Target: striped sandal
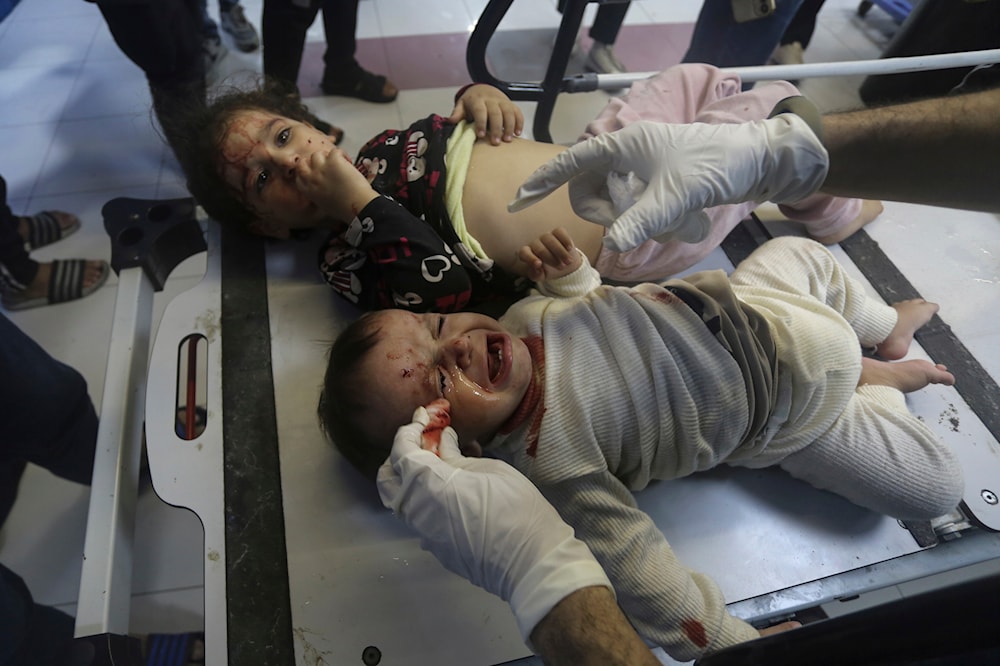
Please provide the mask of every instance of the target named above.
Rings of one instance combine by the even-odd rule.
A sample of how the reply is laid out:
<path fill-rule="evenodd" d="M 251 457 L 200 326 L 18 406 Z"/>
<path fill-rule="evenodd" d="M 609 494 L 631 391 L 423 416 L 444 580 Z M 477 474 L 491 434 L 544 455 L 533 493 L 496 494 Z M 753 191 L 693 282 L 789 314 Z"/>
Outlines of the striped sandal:
<path fill-rule="evenodd" d="M 28 251 L 50 244 L 63 239 L 80 229 L 81 225 L 80 220 L 74 215 L 59 211 L 44 211 L 32 216 L 22 216 L 18 218 L 26 225 L 27 231 L 25 246 Z M 71 218 L 72 222 L 69 226 L 63 227 L 60 223 L 60 216 Z"/>
<path fill-rule="evenodd" d="M 0 298 L 5 309 L 9 311 L 21 310 L 71 301 L 88 296 L 102 286 L 110 273 L 110 268 L 107 262 L 101 261 L 101 270 L 99 278 L 90 286 L 83 286 L 87 260 L 80 259 L 56 260 L 51 262 L 51 273 L 46 296 L 27 297 L 23 295 L 24 290 L 14 290 L 8 286 Z"/>

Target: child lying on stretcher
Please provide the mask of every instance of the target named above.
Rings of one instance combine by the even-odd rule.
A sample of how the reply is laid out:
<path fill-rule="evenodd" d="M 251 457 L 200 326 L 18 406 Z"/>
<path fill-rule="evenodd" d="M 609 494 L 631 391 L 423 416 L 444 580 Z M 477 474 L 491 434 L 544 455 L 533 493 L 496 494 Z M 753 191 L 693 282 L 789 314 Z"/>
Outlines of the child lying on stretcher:
<path fill-rule="evenodd" d="M 387 130 L 362 147 L 351 169 L 348 156 L 306 121 L 307 111 L 286 96 L 257 91 L 225 95 L 172 130 L 173 146 L 187 175 L 189 189 L 211 216 L 259 234 L 285 238 L 296 227 L 326 227 L 333 231 L 320 256 L 321 272 L 338 293 L 364 309 L 399 307 L 417 311 L 456 311 L 497 296 L 506 300 L 525 291 L 527 268 L 517 257 L 517 250 L 557 224 L 567 229 L 575 244 L 604 278 L 627 283 L 668 277 L 702 260 L 758 203 L 720 206 L 708 211 L 709 224 L 675 230 L 674 239 L 663 243 L 652 240 L 628 252 L 615 252 L 601 244 L 606 229 L 575 215 L 565 188 L 525 211 L 509 213 L 506 206 L 524 179 L 564 147 L 515 138 L 524 124 L 520 110 L 502 92 L 488 85 L 474 85 L 460 91 L 451 117 L 431 115 L 402 130 Z M 690 64 L 673 67 L 634 86 L 624 98 L 613 98 L 583 136 L 614 130 L 640 119 L 679 123 L 732 123 L 764 119 L 779 100 L 798 93 L 792 85 L 782 81 L 741 92 L 739 79 L 708 65 Z M 781 206 L 788 218 L 802 222 L 812 237 L 825 243 L 838 242 L 880 214 L 881 204 L 820 194 Z"/>
<path fill-rule="evenodd" d="M 604 284 L 566 232 L 558 229 L 518 252 L 538 290 L 510 307 L 498 321 L 476 313 L 416 314 L 394 308 L 366 314 L 346 329 L 333 345 L 318 412 L 327 433 L 350 463 L 372 477 L 387 457 L 397 428 L 409 423 L 415 408 L 444 398 L 450 404 L 450 422 L 465 455 L 488 454 L 505 459 L 534 482 L 596 556 L 614 585 L 619 603 L 639 633 L 682 662 L 758 636 L 756 629 L 727 613 L 722 593 L 711 580 L 681 564 L 652 520 L 639 509 L 632 494 L 654 479 L 675 479 L 723 464 L 753 468 L 777 465 L 798 478 L 875 511 L 904 519 L 931 519 L 955 509 L 963 493 L 962 472 L 955 456 L 906 406 L 903 394 L 933 383 L 952 385 L 954 378 L 945 367 L 922 360 L 903 360 L 915 333 L 939 308 L 919 298 L 890 306 L 869 297 L 823 246 L 809 239 L 785 237 L 766 242 L 727 277 L 722 271 L 707 271 L 657 284 L 617 287 Z M 874 348 L 889 362 L 862 357 L 861 347 Z M 436 436 L 447 421 L 438 417 Z"/>

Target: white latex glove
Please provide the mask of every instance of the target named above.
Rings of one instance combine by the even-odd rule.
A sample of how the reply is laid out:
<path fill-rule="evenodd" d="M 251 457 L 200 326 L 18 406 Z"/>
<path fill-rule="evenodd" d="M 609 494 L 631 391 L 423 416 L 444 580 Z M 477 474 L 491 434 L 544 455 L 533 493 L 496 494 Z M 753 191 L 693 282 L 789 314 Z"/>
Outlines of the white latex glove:
<path fill-rule="evenodd" d="M 613 589 L 605 573 L 586 546 L 525 476 L 504 462 L 492 459 L 464 457 L 459 451 L 456 433 L 450 426 L 440 432 L 440 457 L 421 447 L 421 436 L 430 419 L 423 406 L 414 411 L 413 422 L 398 429 L 389 459 L 380 468 L 377 481 L 382 501 L 420 535 L 422 547 L 435 555 L 446 568 L 509 602 L 526 644 L 534 627 L 560 600 L 579 589 L 600 584 Z"/>
<path fill-rule="evenodd" d="M 829 162 L 827 151 L 805 121 L 793 113 L 783 113 L 771 119 L 737 124 L 671 124 L 643 121 L 580 142 L 540 167 L 522 184 L 508 208 L 513 213 L 539 201 L 568 180 L 570 201 L 577 215 L 610 228 L 603 241 L 612 251 L 627 251 L 652 238 L 662 242 L 675 238 L 685 242 L 697 242 L 708 236 L 709 221 L 704 209 L 718 205 L 751 201 L 795 202 L 815 192 L 825 180 Z"/>

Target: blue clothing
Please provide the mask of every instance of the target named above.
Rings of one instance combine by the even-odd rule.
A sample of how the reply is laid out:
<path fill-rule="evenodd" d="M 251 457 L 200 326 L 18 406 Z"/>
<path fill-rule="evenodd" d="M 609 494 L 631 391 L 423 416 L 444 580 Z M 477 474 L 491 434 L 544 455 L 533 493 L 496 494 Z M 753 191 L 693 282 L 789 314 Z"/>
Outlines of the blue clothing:
<path fill-rule="evenodd" d="M 22 288 L 31 283 L 37 273 L 38 263 L 30 258 L 23 239 L 18 231 L 18 218 L 12 212 L 7 203 L 7 190 L 5 181 L 0 175 L 0 287 L 10 286 L 15 289 Z"/>
<path fill-rule="evenodd" d="M 4 316 L 0 314 L 0 433 L 0 526 L 4 522 L 14 503 L 22 473 L 27 462 L 34 463 L 65 479 L 87 485 L 91 483 L 97 438 L 98 418 L 88 393 L 85 380 L 77 371 L 53 358 Z M 67 662 L 64 651 L 68 649 L 73 637 L 74 623 L 71 617 L 60 611 L 35 604 L 28 589 L 17 575 L 0 565 L 0 665 L 61 666 Z"/>
<path fill-rule="evenodd" d="M 681 62 L 688 63 L 705 63 L 721 67 L 757 66 L 765 64 L 779 43 L 786 29 L 796 14 L 803 0 L 776 0 L 776 10 L 769 16 L 740 23 L 734 20 L 731 0 L 704 0 L 701 10 L 697 19 L 689 48 Z"/>

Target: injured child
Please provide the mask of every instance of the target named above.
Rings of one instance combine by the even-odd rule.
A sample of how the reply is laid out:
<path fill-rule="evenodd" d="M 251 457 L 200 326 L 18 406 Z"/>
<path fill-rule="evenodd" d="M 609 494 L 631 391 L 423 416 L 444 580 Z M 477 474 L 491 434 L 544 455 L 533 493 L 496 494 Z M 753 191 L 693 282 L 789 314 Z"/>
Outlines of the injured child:
<path fill-rule="evenodd" d="M 685 278 L 628 287 L 604 285 L 565 231 L 557 229 L 520 250 L 518 258 L 531 267 L 538 288 L 496 320 L 476 313 L 420 314 L 391 309 L 365 314 L 338 337 L 332 348 L 319 410 L 323 427 L 347 460 L 372 478 L 388 454 L 397 428 L 409 423 L 415 408 L 443 398 L 450 404 L 450 421 L 465 455 L 485 454 L 506 460 L 531 479 L 597 557 L 615 587 L 620 605 L 640 634 L 682 662 L 760 636 L 752 626 L 728 614 L 721 591 L 713 581 L 679 562 L 654 522 L 639 509 L 632 494 L 656 479 L 676 479 L 723 464 L 751 468 L 778 466 L 798 478 L 872 510 L 901 519 L 931 519 L 955 509 L 963 493 L 962 471 L 955 456 L 906 406 L 904 394 L 930 385 L 955 383 L 947 368 L 921 359 L 904 360 L 914 335 L 939 309 L 921 298 L 889 306 L 869 296 L 820 243 L 790 236 L 766 242 L 731 273 L 704 271 Z M 883 360 L 862 357 L 862 348 L 874 349 Z"/>
<path fill-rule="evenodd" d="M 211 217 L 260 234 L 284 238 L 294 228 L 323 227 L 333 230 L 318 258 L 324 279 L 341 295 L 364 310 L 397 307 L 418 311 L 455 312 L 495 298 L 507 301 L 527 292 L 526 270 L 516 251 L 556 225 L 566 228 L 576 245 L 604 278 L 626 283 L 663 279 L 689 268 L 710 253 L 760 202 L 719 206 L 706 211 L 708 224 L 678 230 L 672 240 L 648 242 L 627 252 L 614 252 L 602 243 L 606 228 L 578 217 L 572 210 L 566 187 L 527 210 L 511 214 L 506 207 L 527 175 L 565 149 L 561 146 L 514 138 L 524 120 L 518 107 L 496 88 L 480 84 L 461 90 L 451 117 L 429 116 L 402 130 L 387 130 L 365 144 L 354 161 L 355 171 L 343 163 L 350 159 L 325 135 L 308 124 L 309 111 L 294 99 L 260 90 L 225 94 L 205 109 L 195 110 L 171 129 L 172 145 L 186 174 L 190 191 Z M 713 124 L 763 121 L 780 99 L 799 94 L 793 85 L 779 81 L 742 92 L 739 78 L 707 65 L 690 64 L 673 67 L 647 80 L 635 83 L 627 95 L 611 100 L 580 138 L 618 129 L 638 120 Z M 822 243 L 840 242 L 882 211 L 880 202 L 799 193 L 786 181 L 774 184 L 782 212 Z M 809 160 L 816 147 L 793 145 L 790 151 L 799 160 Z M 786 133 L 785 141 L 805 141 L 810 133 Z M 812 166 L 825 170 L 825 161 L 814 158 Z M 780 128 L 788 119 L 764 120 Z M 480 123 L 493 136 L 478 136 Z M 499 124 L 509 141 L 499 141 Z"/>

